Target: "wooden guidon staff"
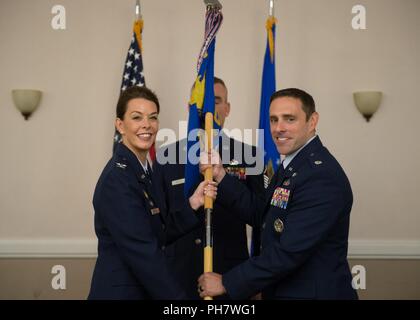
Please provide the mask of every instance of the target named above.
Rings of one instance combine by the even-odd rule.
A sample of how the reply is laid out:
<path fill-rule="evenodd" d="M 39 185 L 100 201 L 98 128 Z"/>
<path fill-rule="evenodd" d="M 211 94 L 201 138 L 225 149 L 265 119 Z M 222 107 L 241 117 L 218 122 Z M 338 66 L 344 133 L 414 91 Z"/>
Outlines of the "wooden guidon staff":
<path fill-rule="evenodd" d="M 199 56 L 198 67 L 198 72 L 199 72 L 201 64 L 206 56 L 210 45 L 214 40 L 222 21 L 222 17 L 221 10 L 222 6 L 218 0 L 204 0 L 207 9 L 206 16 L 206 21 L 205 40 Z M 205 223 L 205 234 L 204 257 L 204 272 L 213 272 L 213 252 L 212 227 L 213 199 L 206 195 L 204 201 Z M 213 112 L 206 112 L 205 115 L 205 151 L 207 155 L 211 154 L 213 142 L 213 124 L 215 118 Z M 212 167 L 210 167 L 204 172 L 205 181 L 213 181 Z M 205 76 L 213 77 L 213 69 Z M 212 297 L 206 296 L 203 300 L 212 300 Z M 211 81 L 212 84 L 213 79 L 205 79 Z"/>
<path fill-rule="evenodd" d="M 212 235 L 212 222 L 213 200 L 210 196 L 205 196 L 204 202 L 205 220 L 205 235 L 204 258 L 204 272 L 213 272 L 213 258 Z M 210 154 L 212 147 L 213 138 L 212 134 L 213 128 L 213 113 L 206 113 L 205 118 L 205 131 L 206 133 L 205 137 L 207 140 L 205 146 L 205 150 L 206 154 Z M 206 169 L 204 176 L 205 176 L 205 181 L 213 181 L 212 167 Z M 205 297 L 204 300 L 212 300 L 212 297 Z"/>

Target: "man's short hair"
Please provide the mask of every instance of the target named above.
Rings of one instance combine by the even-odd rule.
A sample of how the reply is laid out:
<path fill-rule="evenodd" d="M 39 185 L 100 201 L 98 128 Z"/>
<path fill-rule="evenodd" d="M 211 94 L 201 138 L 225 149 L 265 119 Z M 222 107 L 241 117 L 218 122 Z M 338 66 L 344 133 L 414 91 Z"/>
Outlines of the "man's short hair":
<path fill-rule="evenodd" d="M 221 84 L 226 90 L 227 88 L 224 82 L 221 78 L 215 77 L 214 78 L 214 84 L 220 83 L 218 84 Z"/>
<path fill-rule="evenodd" d="M 158 99 L 155 93 L 147 87 L 142 87 L 134 86 L 128 88 L 122 92 L 119 98 L 116 109 L 116 117 L 123 120 L 125 114 L 127 109 L 128 102 L 133 99 L 140 98 L 150 101 L 156 104 L 157 108 L 157 113 L 161 112 L 160 111 L 160 107 Z"/>
<path fill-rule="evenodd" d="M 315 108 L 315 102 L 312 96 L 306 92 L 300 89 L 296 88 L 286 88 L 288 89 L 283 89 L 276 92 L 272 95 L 270 101 L 270 105 L 275 99 L 283 97 L 290 97 L 295 98 L 300 100 L 302 105 L 302 108 L 306 115 L 306 120 L 308 121 L 311 115 L 316 111 Z"/>

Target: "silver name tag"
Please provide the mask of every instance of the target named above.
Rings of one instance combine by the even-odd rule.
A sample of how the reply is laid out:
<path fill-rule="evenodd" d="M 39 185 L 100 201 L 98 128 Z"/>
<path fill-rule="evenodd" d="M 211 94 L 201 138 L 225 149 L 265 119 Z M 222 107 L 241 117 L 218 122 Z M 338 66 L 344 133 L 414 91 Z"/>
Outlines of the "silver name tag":
<path fill-rule="evenodd" d="M 171 186 L 181 185 L 179 184 L 184 184 L 185 182 L 185 178 L 180 178 L 182 179 L 174 180 L 173 180 L 171 184 L 173 185 Z"/>

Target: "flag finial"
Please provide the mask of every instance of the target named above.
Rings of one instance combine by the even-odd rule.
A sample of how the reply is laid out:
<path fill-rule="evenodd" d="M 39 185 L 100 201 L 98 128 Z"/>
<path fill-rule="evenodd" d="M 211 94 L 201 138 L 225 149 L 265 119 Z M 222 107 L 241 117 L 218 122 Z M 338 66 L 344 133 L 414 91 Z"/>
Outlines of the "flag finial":
<path fill-rule="evenodd" d="M 211 7 L 212 8 L 221 10 L 222 8 L 222 7 L 221 3 L 217 0 L 204 0 L 204 2 L 207 7 Z"/>
<path fill-rule="evenodd" d="M 137 20 L 141 18 L 141 11 L 140 0 L 136 0 L 135 13 L 136 11 L 136 18 Z"/>
<path fill-rule="evenodd" d="M 270 0 L 269 3 L 269 16 L 274 16 L 274 0 Z"/>

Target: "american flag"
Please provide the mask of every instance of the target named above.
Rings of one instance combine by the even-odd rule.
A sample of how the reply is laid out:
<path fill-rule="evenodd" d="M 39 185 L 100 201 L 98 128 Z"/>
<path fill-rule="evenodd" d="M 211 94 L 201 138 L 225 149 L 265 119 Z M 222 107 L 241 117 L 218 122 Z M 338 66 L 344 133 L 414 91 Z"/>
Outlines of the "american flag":
<path fill-rule="evenodd" d="M 141 49 L 141 34 L 143 23 L 141 20 L 137 20 L 134 25 L 134 30 L 130 46 L 128 51 L 124 69 L 121 87 L 121 92 L 132 86 L 145 86 L 145 80 L 143 72 L 143 67 Z M 139 35 L 137 33 L 137 24 L 140 24 Z"/>
<path fill-rule="evenodd" d="M 139 19 L 134 22 L 132 39 L 128 51 L 124 67 L 120 92 L 124 91 L 128 88 L 132 86 L 145 86 L 145 80 L 143 71 L 142 52 L 142 38 L 143 20 Z M 115 150 L 115 145 L 121 141 L 121 135 L 115 130 L 114 139 L 114 148 Z M 152 160 L 156 159 L 155 158 L 155 151 L 153 146 L 149 153 Z"/>

